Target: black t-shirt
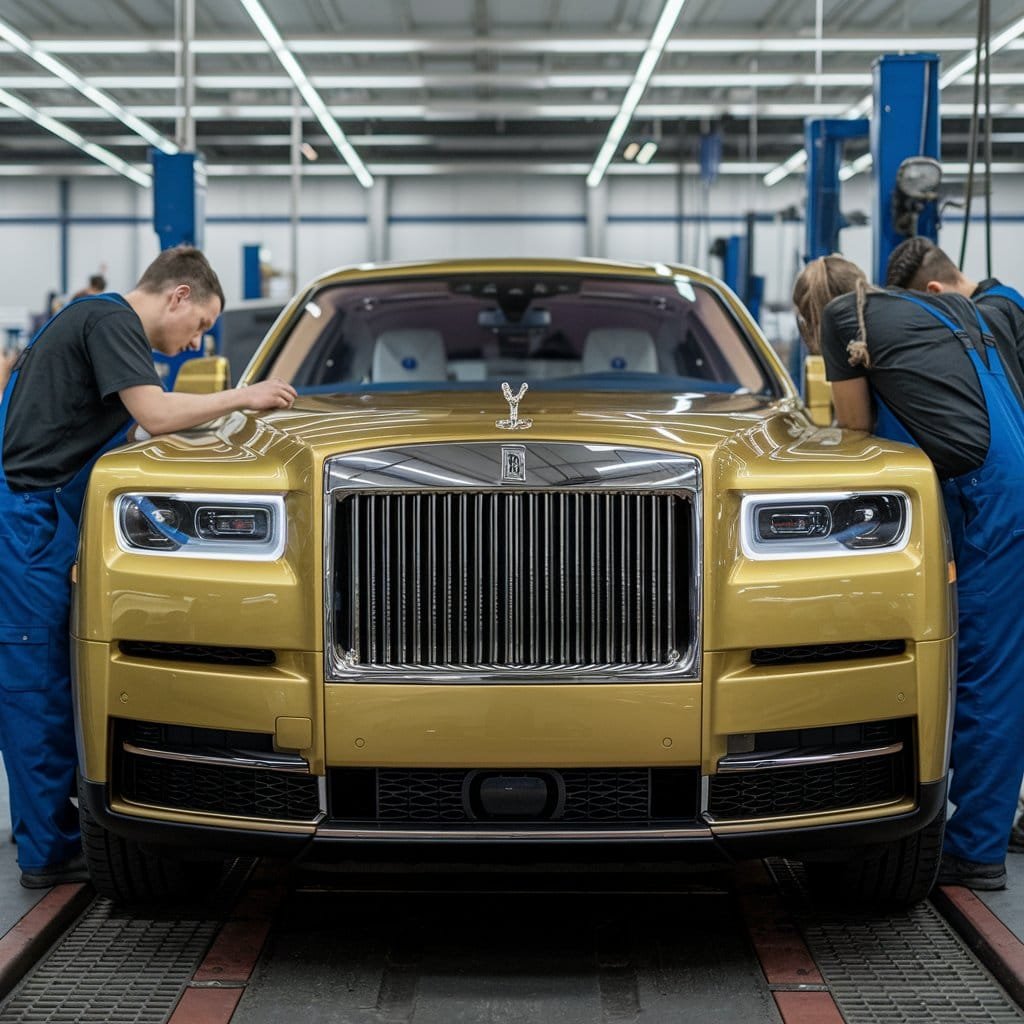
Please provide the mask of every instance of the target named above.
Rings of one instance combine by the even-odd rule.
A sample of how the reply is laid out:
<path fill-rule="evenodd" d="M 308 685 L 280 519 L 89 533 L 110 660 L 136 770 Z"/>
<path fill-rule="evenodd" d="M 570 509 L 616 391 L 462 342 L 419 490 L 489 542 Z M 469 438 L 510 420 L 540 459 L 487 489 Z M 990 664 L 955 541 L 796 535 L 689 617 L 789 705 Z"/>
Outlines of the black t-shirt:
<path fill-rule="evenodd" d="M 986 321 L 993 319 L 993 311 L 997 311 L 1005 319 L 1009 339 L 1013 342 L 1008 347 L 1000 346 L 1000 351 L 1004 358 L 1004 364 L 1017 386 L 1020 393 L 1024 395 L 1024 310 L 1012 299 L 999 295 L 990 294 L 991 289 L 1002 284 L 997 278 L 990 278 L 981 282 L 972 294 L 971 299 L 979 306 Z M 998 343 L 1003 335 L 993 326 Z"/>
<path fill-rule="evenodd" d="M 92 299 L 74 303 L 62 310 L 24 354 L 10 400 L 3 442 L 3 468 L 9 489 L 17 492 L 43 490 L 65 485 L 131 419 L 118 394 L 121 389 L 138 385 L 161 385 L 153 363 L 151 347 L 136 313 L 126 303 L 104 299 Z"/>
<path fill-rule="evenodd" d="M 982 465 L 989 446 L 989 421 L 981 384 L 962 342 L 933 315 L 895 293 L 869 292 L 866 301 L 867 346 L 872 366 L 850 366 L 847 345 L 859 335 L 855 293 L 840 296 L 828 304 L 822 313 L 821 348 L 829 381 L 867 378 L 872 390 L 897 417 L 934 464 L 940 478 L 954 477 Z M 983 344 L 971 301 L 958 294 L 933 295 L 914 292 L 915 296 L 963 327 L 976 350 Z M 1006 330 L 1005 323 L 994 316 L 989 325 L 994 332 Z M 984 356 L 994 358 L 990 347 Z"/>

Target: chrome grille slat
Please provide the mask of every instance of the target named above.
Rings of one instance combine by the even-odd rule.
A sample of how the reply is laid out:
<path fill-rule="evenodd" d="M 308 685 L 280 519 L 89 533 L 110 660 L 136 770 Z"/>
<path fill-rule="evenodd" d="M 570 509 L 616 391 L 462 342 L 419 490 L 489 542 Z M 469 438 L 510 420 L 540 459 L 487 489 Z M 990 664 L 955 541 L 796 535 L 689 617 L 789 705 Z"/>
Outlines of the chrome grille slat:
<path fill-rule="evenodd" d="M 346 552 L 339 569 L 356 577 L 350 581 L 337 580 L 337 593 L 348 593 L 347 635 L 337 638 L 343 650 L 354 651 L 354 664 L 396 666 L 515 666 L 662 665 L 674 661 L 672 647 L 688 647 L 686 624 L 675 622 L 675 572 L 689 562 L 689 552 L 676 549 L 677 519 L 692 507 L 683 497 L 662 494 L 501 492 L 471 494 L 350 494 L 339 499 L 346 506 L 336 550 Z"/>
<path fill-rule="evenodd" d="M 503 445 L 491 442 L 413 445 L 337 455 L 325 464 L 325 675 L 329 681 L 602 681 L 617 678 L 657 681 L 700 677 L 701 534 L 700 465 L 694 456 L 646 449 L 561 442 L 529 442 L 525 447 L 526 483 L 503 481 Z"/>

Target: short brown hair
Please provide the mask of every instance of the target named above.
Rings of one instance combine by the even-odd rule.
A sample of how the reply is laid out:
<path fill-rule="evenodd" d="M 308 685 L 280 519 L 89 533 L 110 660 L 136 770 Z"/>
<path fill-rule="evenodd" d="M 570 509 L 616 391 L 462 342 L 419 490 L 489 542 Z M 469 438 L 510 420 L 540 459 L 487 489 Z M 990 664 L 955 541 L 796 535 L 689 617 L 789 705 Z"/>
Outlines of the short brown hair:
<path fill-rule="evenodd" d="M 925 292 L 929 281 L 937 281 L 954 287 L 960 280 L 960 271 L 943 249 L 924 236 L 916 236 L 903 241 L 892 252 L 887 263 L 886 282 L 887 287 L 898 287 Z"/>
<path fill-rule="evenodd" d="M 197 248 L 184 244 L 162 251 L 144 271 L 136 286 L 139 290 L 151 293 L 157 293 L 184 283 L 190 287 L 192 300 L 201 303 L 214 296 L 219 299 L 222 311 L 225 305 L 225 298 L 219 279 L 202 252 Z"/>

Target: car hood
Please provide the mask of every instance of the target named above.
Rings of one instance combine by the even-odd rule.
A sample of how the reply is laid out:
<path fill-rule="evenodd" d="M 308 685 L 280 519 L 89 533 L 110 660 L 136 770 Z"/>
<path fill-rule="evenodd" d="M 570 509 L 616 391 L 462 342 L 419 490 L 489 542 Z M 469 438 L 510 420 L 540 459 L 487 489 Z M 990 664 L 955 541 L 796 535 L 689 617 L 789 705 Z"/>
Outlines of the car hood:
<path fill-rule="evenodd" d="M 837 466 L 852 459 L 862 461 L 903 447 L 860 433 L 814 426 L 797 400 L 734 393 L 560 392 L 538 390 L 528 394 L 519 407 L 520 419 L 532 419 L 531 428 L 513 431 L 497 427 L 496 421 L 507 418 L 510 409 L 497 392 L 370 392 L 325 396 L 302 396 L 292 409 L 266 413 L 233 413 L 201 429 L 154 439 L 120 450 L 149 465 L 191 463 L 199 475 L 218 474 L 230 463 L 234 478 L 291 475 L 298 462 L 315 475 L 325 459 L 336 453 L 423 443 L 499 442 L 520 444 L 559 441 L 692 452 L 704 461 L 725 457 L 741 476 L 761 462 L 800 464 L 823 459 Z"/>
<path fill-rule="evenodd" d="M 796 403 L 747 394 L 547 391 L 539 390 L 527 394 L 519 406 L 519 420 L 531 420 L 531 427 L 514 431 L 497 427 L 497 422 L 509 417 L 509 406 L 496 390 L 483 392 L 452 391 L 427 393 L 383 392 L 301 398 L 291 411 L 264 415 L 264 422 L 288 437 L 311 446 L 342 449 L 433 441 L 580 441 L 649 445 L 672 448 L 711 448 L 743 431 L 762 428 L 767 421 L 782 416 L 792 421 L 786 435 L 796 429 L 805 434 L 810 426 Z"/>

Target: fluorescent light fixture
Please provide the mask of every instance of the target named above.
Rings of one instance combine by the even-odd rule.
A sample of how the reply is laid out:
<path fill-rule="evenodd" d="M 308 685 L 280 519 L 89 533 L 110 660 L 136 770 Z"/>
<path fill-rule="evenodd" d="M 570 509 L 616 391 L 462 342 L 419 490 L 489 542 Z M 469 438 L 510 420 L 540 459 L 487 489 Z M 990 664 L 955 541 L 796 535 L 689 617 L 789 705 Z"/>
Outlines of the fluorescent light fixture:
<path fill-rule="evenodd" d="M 151 175 L 136 168 L 101 146 L 89 142 L 77 132 L 61 122 L 38 110 L 18 97 L 0 88 L 0 102 L 41 127 L 78 148 L 94 159 L 99 161 L 141 186 L 148 188 L 153 184 Z"/>
<path fill-rule="evenodd" d="M 615 153 L 639 103 L 677 21 L 685 0 L 666 0 L 654 30 L 618 112 L 613 121 L 603 144 L 586 179 L 587 186 L 593 188 L 600 183 Z"/>
<path fill-rule="evenodd" d="M 938 88 L 940 92 L 974 69 L 977 63 L 976 51 L 970 51 L 939 77 Z M 772 169 L 763 179 L 764 184 L 770 187 L 780 182 L 793 171 L 806 165 L 807 154 L 801 149 L 785 162 Z M 1024 34 L 1024 16 L 993 37 L 989 47 L 989 56 L 1011 45 L 1016 45 L 1017 40 Z M 874 162 L 871 154 L 867 154 L 844 166 L 839 173 L 840 180 L 845 181 L 870 168 Z M 843 116 L 850 118 L 860 117 L 870 111 L 874 102 L 870 94 Z M 923 50 L 928 48 L 922 46 L 917 48 Z M 790 165 L 796 159 L 796 163 Z"/>
<path fill-rule="evenodd" d="M 300 66 L 258 0 L 238 0 L 257 27 L 326 133 L 361 185 L 369 189 L 373 184 L 374 179 Z"/>
<path fill-rule="evenodd" d="M 972 50 L 939 77 L 939 89 L 942 90 L 975 68 L 977 61 L 976 53 Z M 991 39 L 989 47 L 989 57 L 1024 35 L 1024 17 L 1022 17 Z"/>
<path fill-rule="evenodd" d="M 18 32 L 6 22 L 0 19 L 0 38 L 31 59 L 122 123 L 153 146 L 165 153 L 172 154 L 179 152 L 179 147 L 161 134 L 154 128 L 124 108 L 107 94 L 85 80 L 65 64 L 43 51 L 32 41 Z"/>
<path fill-rule="evenodd" d="M 938 86 L 940 92 L 975 69 L 977 63 L 976 52 L 970 52 L 940 76 Z M 989 55 L 993 54 L 1004 48 L 1024 34 L 1024 16 L 990 40 Z M 873 164 L 873 155 L 868 153 L 841 168 L 839 174 L 839 180 L 844 181 L 849 180 L 858 174 L 870 169 Z M 943 110 L 948 113 L 955 113 L 951 105 L 944 105 Z M 996 105 L 992 105 L 989 113 L 996 111 Z"/>
<path fill-rule="evenodd" d="M 640 143 L 635 141 L 632 141 L 626 145 L 623 151 L 623 158 L 628 161 L 635 159 L 641 148 Z"/>
<path fill-rule="evenodd" d="M 643 165 L 648 165 L 656 153 L 659 145 L 651 139 L 642 145 L 636 155 L 636 163 Z"/>
<path fill-rule="evenodd" d="M 362 36 L 345 34 L 293 38 L 289 45 L 294 54 L 352 54 L 479 53 L 483 44 L 490 53 L 626 54 L 643 53 L 646 41 L 641 35 L 627 34 L 579 36 L 550 34 L 482 39 L 456 35 L 434 36 Z M 880 53 L 905 51 L 908 41 L 906 35 L 878 34 L 818 38 L 781 34 L 744 37 L 725 35 L 689 35 L 669 41 L 664 49 L 673 53 L 816 53 Z M 46 52 L 68 54 L 114 54 L 177 53 L 179 48 L 174 39 L 100 39 L 66 38 L 48 40 L 39 44 Z M 211 38 L 193 40 L 190 49 L 195 54 L 263 54 L 264 46 L 250 39 Z M 913 38 L 913 45 L 917 51 L 963 51 L 974 47 L 973 36 L 935 34 Z"/>

